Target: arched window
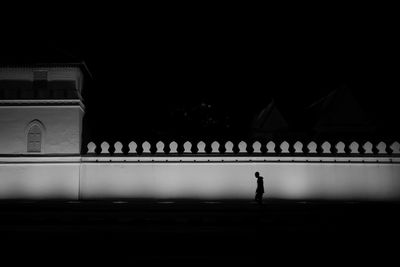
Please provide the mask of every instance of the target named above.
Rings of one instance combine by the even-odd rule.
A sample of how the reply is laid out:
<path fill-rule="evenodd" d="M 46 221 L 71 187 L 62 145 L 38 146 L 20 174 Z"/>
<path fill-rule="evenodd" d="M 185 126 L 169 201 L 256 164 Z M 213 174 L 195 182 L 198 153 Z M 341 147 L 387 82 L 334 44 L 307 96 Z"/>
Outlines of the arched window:
<path fill-rule="evenodd" d="M 42 134 L 42 130 L 40 126 L 34 122 L 29 129 L 27 139 L 27 151 L 30 152 L 41 152 Z"/>

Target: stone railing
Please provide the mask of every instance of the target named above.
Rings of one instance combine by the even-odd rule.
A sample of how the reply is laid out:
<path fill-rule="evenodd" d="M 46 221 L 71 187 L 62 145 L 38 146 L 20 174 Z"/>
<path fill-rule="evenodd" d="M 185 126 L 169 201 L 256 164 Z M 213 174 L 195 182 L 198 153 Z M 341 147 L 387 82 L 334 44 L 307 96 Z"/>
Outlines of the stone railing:
<path fill-rule="evenodd" d="M 241 155 L 251 155 L 255 156 L 260 155 L 264 156 L 269 155 L 314 156 L 332 156 L 336 155 L 341 156 L 382 156 L 395 155 L 400 156 L 400 143 L 396 141 L 392 143 L 379 142 L 377 143 L 366 142 L 360 143 L 356 142 L 346 143 L 340 141 L 333 144 L 327 142 L 317 143 L 313 141 L 304 144 L 299 141 L 291 144 L 285 141 L 278 143 L 270 141 L 263 145 L 258 141 L 247 143 L 243 141 L 236 144 L 230 141 L 221 144 L 216 141 L 212 142 L 206 149 L 206 143 L 201 141 L 193 144 L 187 141 L 180 145 L 176 142 L 171 142 L 167 145 L 160 141 L 154 144 L 146 141 L 138 144 L 133 141 L 124 146 L 121 142 L 115 142 L 112 146 L 107 142 L 102 142 L 98 148 L 94 142 L 90 142 L 87 146 L 87 150 L 83 153 L 87 155 L 111 156 L 109 155 L 122 156 L 159 155 L 198 155 L 218 156 Z"/>

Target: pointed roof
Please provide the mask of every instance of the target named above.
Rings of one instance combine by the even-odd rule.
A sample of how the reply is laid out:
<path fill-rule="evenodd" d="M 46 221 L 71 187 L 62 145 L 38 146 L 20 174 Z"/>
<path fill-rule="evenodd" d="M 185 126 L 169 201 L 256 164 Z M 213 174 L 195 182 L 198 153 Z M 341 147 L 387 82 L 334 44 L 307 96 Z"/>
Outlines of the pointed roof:
<path fill-rule="evenodd" d="M 346 88 L 340 88 L 333 91 L 326 96 L 311 104 L 308 108 L 308 113 L 311 120 L 310 122 L 313 129 L 319 131 L 343 131 L 364 130 L 370 127 L 370 120 L 364 110 L 354 96 L 350 89 Z"/>
<path fill-rule="evenodd" d="M 252 128 L 259 131 L 266 132 L 273 132 L 286 129 L 288 128 L 288 124 L 282 114 L 277 107 L 274 100 L 272 100 L 268 105 L 267 107 L 262 110 L 254 120 L 253 123 Z"/>

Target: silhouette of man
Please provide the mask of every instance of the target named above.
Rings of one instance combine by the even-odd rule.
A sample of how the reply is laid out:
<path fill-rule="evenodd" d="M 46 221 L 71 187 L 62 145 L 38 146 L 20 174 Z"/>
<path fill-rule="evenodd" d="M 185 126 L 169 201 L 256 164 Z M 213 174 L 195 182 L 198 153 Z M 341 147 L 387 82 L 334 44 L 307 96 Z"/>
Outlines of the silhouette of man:
<path fill-rule="evenodd" d="M 256 191 L 255 200 L 258 204 L 262 204 L 262 201 L 264 190 L 263 178 L 264 177 L 260 176 L 259 172 L 255 172 L 255 176 L 257 179 L 257 187 Z"/>

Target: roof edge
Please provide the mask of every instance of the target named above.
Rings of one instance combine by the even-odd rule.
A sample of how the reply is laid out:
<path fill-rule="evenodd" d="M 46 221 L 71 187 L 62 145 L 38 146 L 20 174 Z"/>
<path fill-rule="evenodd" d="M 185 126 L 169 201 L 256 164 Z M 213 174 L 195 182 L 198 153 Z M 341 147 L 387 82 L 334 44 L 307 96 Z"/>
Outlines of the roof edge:
<path fill-rule="evenodd" d="M 86 61 L 83 61 L 79 62 L 65 62 L 61 63 L 57 62 L 47 63 L 9 63 L 11 64 L 4 63 L 0 63 L 0 68 L 4 67 L 21 68 L 47 67 L 78 67 L 92 79 L 93 79 L 92 73 L 90 71 L 85 62 Z"/>

